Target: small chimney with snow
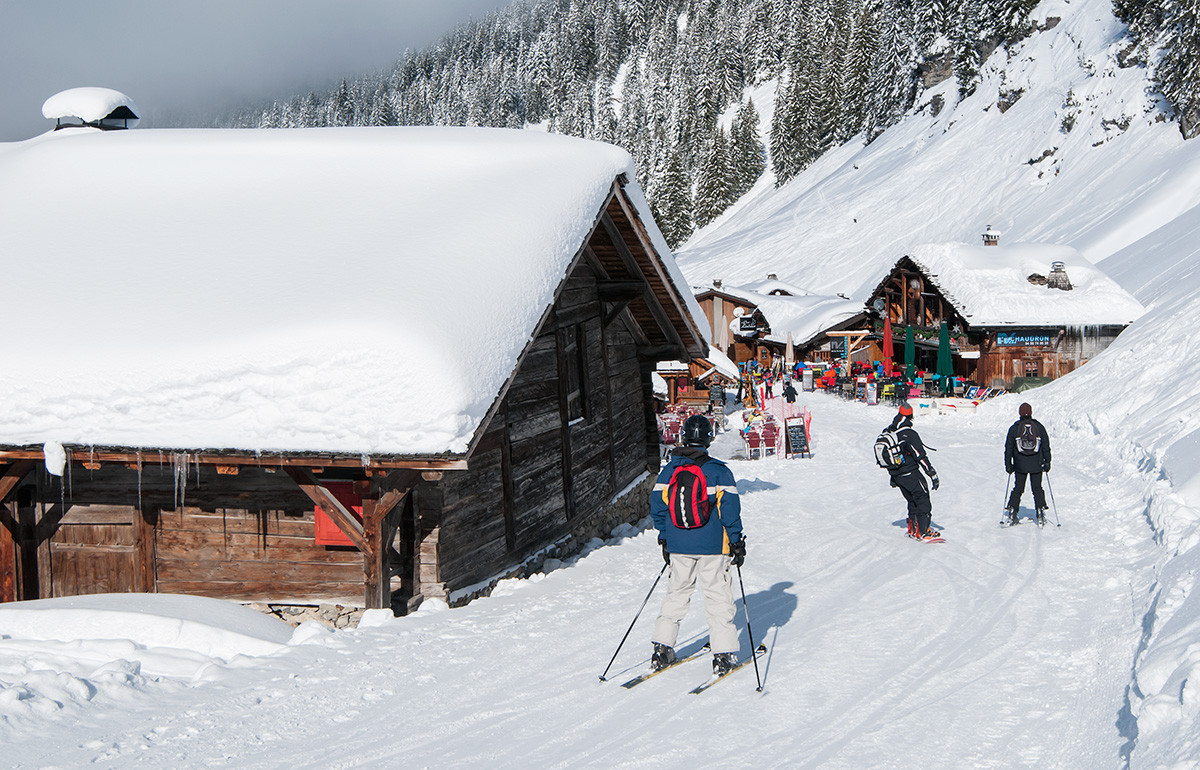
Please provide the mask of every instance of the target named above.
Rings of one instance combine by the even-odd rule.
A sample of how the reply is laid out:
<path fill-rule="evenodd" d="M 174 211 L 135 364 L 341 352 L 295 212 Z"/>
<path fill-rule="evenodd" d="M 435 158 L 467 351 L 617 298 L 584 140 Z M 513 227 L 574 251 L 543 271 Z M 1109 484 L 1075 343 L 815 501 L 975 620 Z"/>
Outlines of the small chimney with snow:
<path fill-rule="evenodd" d="M 982 235 L 983 242 L 985 246 L 998 246 L 1001 232 L 993 229 L 990 224 L 989 224 Z"/>
<path fill-rule="evenodd" d="M 723 285 L 722 279 L 714 279 L 712 283 L 713 283 L 713 287 L 717 289 L 721 289 Z"/>
<path fill-rule="evenodd" d="M 1066 272 L 1064 263 L 1060 261 L 1054 261 L 1051 266 L 1051 270 L 1047 278 L 1047 287 L 1067 291 L 1071 291 L 1073 287 Z"/>
<path fill-rule="evenodd" d="M 771 273 L 767 275 L 767 279 L 770 280 L 778 280 L 777 278 L 777 274 L 773 273 Z"/>
<path fill-rule="evenodd" d="M 126 129 L 135 127 L 140 120 L 138 108 L 128 96 L 110 88 L 84 87 L 65 90 L 50 97 L 42 106 L 43 117 L 56 120 L 55 131 L 63 128 L 85 126 L 103 130 Z"/>

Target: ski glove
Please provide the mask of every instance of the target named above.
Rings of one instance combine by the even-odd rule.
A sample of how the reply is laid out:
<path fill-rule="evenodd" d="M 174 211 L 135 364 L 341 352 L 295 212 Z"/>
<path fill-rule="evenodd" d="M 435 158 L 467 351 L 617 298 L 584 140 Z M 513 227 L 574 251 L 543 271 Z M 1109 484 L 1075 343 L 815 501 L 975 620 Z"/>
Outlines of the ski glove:
<path fill-rule="evenodd" d="M 936 471 L 932 471 L 930 475 L 932 490 L 938 490 L 939 486 L 939 478 Z"/>
<path fill-rule="evenodd" d="M 729 544 L 729 549 L 733 565 L 739 567 L 744 563 L 746 552 L 745 538 Z"/>
<path fill-rule="evenodd" d="M 661 546 L 663 558 L 665 563 L 669 565 L 670 563 L 670 554 L 667 547 L 667 543 L 665 539 L 660 537 L 658 540 L 658 542 Z"/>
<path fill-rule="evenodd" d="M 1014 471 L 1014 467 L 1011 465 L 1006 465 L 1006 473 L 1011 475 Z"/>
<path fill-rule="evenodd" d="M 1049 462 L 1048 462 L 1043 465 L 1043 471 L 1048 473 L 1049 472 L 1051 467 Z"/>

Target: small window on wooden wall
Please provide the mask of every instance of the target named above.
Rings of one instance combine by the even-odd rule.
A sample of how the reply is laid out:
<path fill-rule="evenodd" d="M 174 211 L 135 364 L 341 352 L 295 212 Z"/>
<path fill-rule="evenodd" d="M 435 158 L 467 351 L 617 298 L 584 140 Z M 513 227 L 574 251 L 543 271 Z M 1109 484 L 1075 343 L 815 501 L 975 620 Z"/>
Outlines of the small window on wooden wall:
<path fill-rule="evenodd" d="M 583 323 L 558 330 L 558 338 L 561 384 L 565 399 L 565 415 L 569 424 L 588 419 L 587 396 L 586 338 Z"/>

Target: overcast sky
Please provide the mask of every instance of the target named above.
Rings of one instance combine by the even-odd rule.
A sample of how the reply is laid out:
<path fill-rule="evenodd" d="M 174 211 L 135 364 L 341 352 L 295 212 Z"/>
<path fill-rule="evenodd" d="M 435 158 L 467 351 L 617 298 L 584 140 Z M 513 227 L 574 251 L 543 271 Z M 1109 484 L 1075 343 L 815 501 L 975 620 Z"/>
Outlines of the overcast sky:
<path fill-rule="evenodd" d="M 24 140 L 54 127 L 41 114 L 41 103 L 60 90 L 83 86 L 108 86 L 129 95 L 142 111 L 143 126 L 173 122 L 181 116 L 208 117 L 247 103 L 328 87 L 345 77 L 389 68 L 406 47 L 419 48 L 470 17 L 479 18 L 513 0 L 0 0 L 0 141 Z"/>

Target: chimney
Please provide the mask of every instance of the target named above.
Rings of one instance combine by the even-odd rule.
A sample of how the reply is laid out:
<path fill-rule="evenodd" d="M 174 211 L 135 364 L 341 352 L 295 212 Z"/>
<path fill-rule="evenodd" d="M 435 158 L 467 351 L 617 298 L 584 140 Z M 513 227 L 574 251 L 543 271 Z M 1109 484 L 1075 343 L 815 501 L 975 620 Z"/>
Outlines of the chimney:
<path fill-rule="evenodd" d="M 772 273 L 771 273 L 767 275 L 767 279 L 770 280 L 778 280 L 776 274 Z"/>
<path fill-rule="evenodd" d="M 993 229 L 989 223 L 982 237 L 985 246 L 998 246 L 1001 232 Z"/>
<path fill-rule="evenodd" d="M 1073 287 L 1066 272 L 1064 263 L 1060 261 L 1056 261 L 1052 263 L 1050 273 L 1047 277 L 1047 287 L 1067 291 L 1071 291 Z"/>
<path fill-rule="evenodd" d="M 722 288 L 723 283 L 722 279 L 714 279 L 712 283 L 714 288 L 718 289 Z"/>

